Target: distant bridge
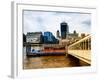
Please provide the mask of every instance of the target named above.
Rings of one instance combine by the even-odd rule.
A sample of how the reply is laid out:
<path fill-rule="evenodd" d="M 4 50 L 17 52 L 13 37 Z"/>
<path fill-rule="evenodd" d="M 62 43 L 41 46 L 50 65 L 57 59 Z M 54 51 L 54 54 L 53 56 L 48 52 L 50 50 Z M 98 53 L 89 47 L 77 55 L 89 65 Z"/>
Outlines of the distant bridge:
<path fill-rule="evenodd" d="M 68 46 L 68 53 L 66 54 L 69 54 L 85 62 L 89 64 L 91 64 L 91 36 L 89 35 L 87 36 L 72 44 Z"/>

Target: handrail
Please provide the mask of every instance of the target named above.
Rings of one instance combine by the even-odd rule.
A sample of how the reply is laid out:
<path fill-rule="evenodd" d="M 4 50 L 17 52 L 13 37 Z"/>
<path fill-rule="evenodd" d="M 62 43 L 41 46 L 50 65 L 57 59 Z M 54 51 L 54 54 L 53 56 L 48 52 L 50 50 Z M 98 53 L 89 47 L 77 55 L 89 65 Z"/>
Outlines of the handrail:
<path fill-rule="evenodd" d="M 91 37 L 91 35 L 89 35 L 87 36 L 82 39 L 81 39 L 78 41 L 68 46 L 68 48 L 69 48 L 81 42 L 82 42 L 87 39 Z"/>

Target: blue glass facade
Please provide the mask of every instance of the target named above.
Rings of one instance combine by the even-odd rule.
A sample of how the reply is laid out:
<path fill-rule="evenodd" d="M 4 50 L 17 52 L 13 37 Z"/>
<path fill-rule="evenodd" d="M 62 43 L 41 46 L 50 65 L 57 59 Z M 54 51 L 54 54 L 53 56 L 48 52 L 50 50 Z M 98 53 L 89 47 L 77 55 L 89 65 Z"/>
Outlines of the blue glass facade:
<path fill-rule="evenodd" d="M 44 43 L 47 43 L 50 44 L 48 43 L 52 44 L 51 43 L 55 44 L 59 42 L 58 41 L 51 32 L 47 31 L 48 32 L 44 32 Z"/>

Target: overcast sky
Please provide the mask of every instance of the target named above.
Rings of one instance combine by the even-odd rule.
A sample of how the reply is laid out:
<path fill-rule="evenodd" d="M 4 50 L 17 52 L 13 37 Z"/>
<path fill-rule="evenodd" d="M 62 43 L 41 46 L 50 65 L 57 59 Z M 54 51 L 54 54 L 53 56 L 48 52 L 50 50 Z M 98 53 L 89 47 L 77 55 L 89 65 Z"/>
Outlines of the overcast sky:
<path fill-rule="evenodd" d="M 24 17 L 23 15 L 24 25 L 23 27 L 25 35 L 27 32 L 36 32 L 41 31 L 43 32 L 48 31 L 52 32 L 56 37 L 56 31 L 59 30 L 60 30 L 60 23 L 64 21 L 64 22 L 68 23 L 69 28 L 69 32 L 72 33 L 74 29 L 75 30 L 77 31 L 75 32 L 82 33 L 90 33 L 91 29 L 91 14 L 82 13 L 70 12 L 48 12 L 44 11 L 46 12 L 42 11 L 30 11 L 24 10 L 23 13 Z"/>

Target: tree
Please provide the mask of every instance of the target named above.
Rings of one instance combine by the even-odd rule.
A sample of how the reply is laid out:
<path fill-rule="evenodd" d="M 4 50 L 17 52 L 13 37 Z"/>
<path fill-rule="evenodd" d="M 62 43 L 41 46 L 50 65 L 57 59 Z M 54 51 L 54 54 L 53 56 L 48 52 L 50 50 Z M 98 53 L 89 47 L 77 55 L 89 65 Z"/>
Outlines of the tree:
<path fill-rule="evenodd" d="M 26 42 L 26 36 L 23 32 L 23 42 Z"/>

